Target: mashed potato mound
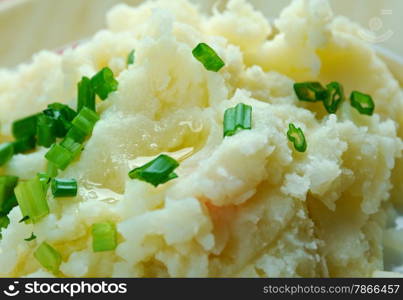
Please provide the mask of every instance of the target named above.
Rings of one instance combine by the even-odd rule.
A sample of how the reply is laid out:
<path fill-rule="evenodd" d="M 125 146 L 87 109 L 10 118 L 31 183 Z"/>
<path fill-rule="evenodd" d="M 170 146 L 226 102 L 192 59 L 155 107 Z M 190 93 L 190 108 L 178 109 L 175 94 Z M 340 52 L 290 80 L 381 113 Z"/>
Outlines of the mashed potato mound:
<path fill-rule="evenodd" d="M 9 215 L 11 221 L 0 242 L 0 276 L 52 276 L 33 257 L 33 251 L 45 240 L 62 254 L 61 276 L 178 277 L 302 277 L 369 276 L 383 270 L 383 238 L 388 209 L 395 203 L 402 204 L 403 180 L 403 96 L 401 88 L 386 66 L 367 43 L 359 38 L 360 27 L 341 17 L 334 17 L 327 2 L 320 0 L 294 0 L 272 25 L 245 0 L 231 0 L 224 11 L 215 10 L 209 17 L 200 14 L 196 7 L 184 0 L 147 2 L 136 8 L 123 5 L 115 6 L 107 16 L 108 27 L 75 49 L 66 50 L 62 56 L 45 50 L 34 56 L 32 63 L 20 65 L 16 70 L 0 70 L 1 138 L 7 140 L 13 120 L 42 110 L 50 103 L 59 101 L 75 107 L 76 87 L 82 76 L 91 76 L 105 66 L 110 66 L 119 82 L 119 89 L 97 105 L 101 118 L 79 159 L 58 175 L 63 178 L 76 178 L 79 184 L 78 197 L 69 199 L 54 199 L 50 192 L 48 198 L 51 213 L 35 225 L 18 223 L 22 217 L 19 207 L 14 208 Z M 374 116 L 360 115 L 346 100 L 336 114 L 328 115 L 321 104 L 299 102 L 293 90 L 293 83 L 308 80 L 324 82 L 339 81 L 344 85 L 347 97 L 353 89 L 373 95 L 376 107 Z M 179 161 L 178 178 L 156 188 L 145 182 L 130 179 L 127 174 L 134 167 L 155 157 L 161 153 L 167 153 Z M 0 172 L 28 179 L 46 169 L 45 148 L 39 148 L 33 153 L 16 155 Z M 224 110 L 241 102 L 252 106 L 253 128 L 226 138 L 222 136 Z M 91 247 L 90 225 L 108 220 L 116 222 L 120 242 L 115 251 L 94 253 Z M 192 50 L 200 41 L 209 44 L 227 64 L 219 73 L 209 72 L 192 55 Z M 309 146 L 305 153 L 296 152 L 287 138 L 286 133 L 290 122 L 303 129 Z M 125 58 L 132 49 L 136 50 L 135 64 L 127 66 Z M 25 242 L 32 232 L 38 237 L 34 242 Z"/>

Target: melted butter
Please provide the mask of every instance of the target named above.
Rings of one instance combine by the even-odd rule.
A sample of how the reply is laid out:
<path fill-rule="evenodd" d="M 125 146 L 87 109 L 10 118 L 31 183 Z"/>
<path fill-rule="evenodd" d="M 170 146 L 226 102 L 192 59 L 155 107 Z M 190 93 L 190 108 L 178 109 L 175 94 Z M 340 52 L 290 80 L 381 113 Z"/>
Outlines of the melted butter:
<path fill-rule="evenodd" d="M 181 161 L 191 156 L 194 151 L 194 147 L 189 147 L 173 152 L 161 152 L 160 154 L 153 156 L 144 156 L 138 157 L 135 159 L 128 162 L 130 169 L 133 169 L 142 166 L 147 163 L 159 156 L 161 154 L 169 155 L 171 157 L 178 161 Z"/>
<path fill-rule="evenodd" d="M 117 193 L 109 189 L 103 188 L 102 189 L 101 184 L 90 182 L 88 181 L 81 184 L 81 188 L 79 190 L 79 194 L 83 199 L 95 201 L 102 201 L 111 204 L 113 204 L 117 202 L 122 199 L 123 195 Z"/>

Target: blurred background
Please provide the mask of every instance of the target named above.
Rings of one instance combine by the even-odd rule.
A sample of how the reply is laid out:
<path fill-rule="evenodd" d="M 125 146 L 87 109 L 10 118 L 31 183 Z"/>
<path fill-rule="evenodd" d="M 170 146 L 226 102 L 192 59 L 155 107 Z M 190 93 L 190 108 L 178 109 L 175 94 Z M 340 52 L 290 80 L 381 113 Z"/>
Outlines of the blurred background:
<path fill-rule="evenodd" d="M 105 14 L 109 8 L 118 3 L 127 3 L 131 5 L 137 5 L 143 0 L 0 0 L 0 67 L 11 67 L 30 58 L 32 54 L 42 49 L 57 49 L 62 46 L 90 36 L 97 31 L 105 26 Z M 403 10 L 403 0 L 330 0 L 336 14 L 346 15 L 372 32 L 377 45 L 390 50 L 398 55 L 403 56 L 403 27 L 400 22 Z M 264 12 L 268 18 L 273 18 L 292 0 L 249 0 L 254 6 Z M 209 13 L 213 4 L 218 1 L 221 8 L 227 0 L 191 0 L 202 8 L 204 12 Z"/>

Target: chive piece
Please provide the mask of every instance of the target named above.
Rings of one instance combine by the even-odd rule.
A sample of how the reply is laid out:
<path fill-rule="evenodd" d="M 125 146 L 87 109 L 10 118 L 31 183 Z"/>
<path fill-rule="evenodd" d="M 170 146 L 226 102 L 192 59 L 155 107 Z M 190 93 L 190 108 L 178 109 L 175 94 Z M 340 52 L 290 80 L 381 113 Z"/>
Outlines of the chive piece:
<path fill-rule="evenodd" d="M 10 222 L 9 218 L 8 217 L 4 215 L 0 215 L 0 231 L 3 228 L 7 228 Z M 1 240 L 1 236 L 0 234 L 0 238 Z"/>
<path fill-rule="evenodd" d="M 234 107 L 227 109 L 224 114 L 224 137 L 233 135 L 240 129 L 250 130 L 252 127 L 252 107 L 248 105 L 242 104 L 244 103 L 239 103 Z"/>
<path fill-rule="evenodd" d="M 114 75 L 111 69 L 107 67 L 105 67 L 95 75 L 92 77 L 91 82 L 92 87 L 94 91 L 101 99 L 101 100 L 105 100 L 111 92 L 117 91 L 118 87 L 118 82 L 114 77 Z"/>
<path fill-rule="evenodd" d="M 49 186 L 50 180 L 51 182 L 51 177 L 46 173 L 37 173 L 37 177 L 38 177 L 42 185 L 45 192 L 46 193 Z"/>
<path fill-rule="evenodd" d="M 4 175 L 6 176 L 0 176 L 0 215 L 7 215 L 11 210 L 11 209 L 17 205 L 14 195 L 14 189 L 18 182 L 18 177 L 14 176 L 10 176 Z"/>
<path fill-rule="evenodd" d="M 44 114 L 40 114 L 37 118 L 37 144 L 44 147 L 49 148 L 56 140 L 56 125 L 55 120 L 48 116 Z"/>
<path fill-rule="evenodd" d="M 13 142 L 14 152 L 14 154 L 24 153 L 35 148 L 36 140 L 35 136 L 34 135 L 32 136 L 24 137 L 17 140 Z"/>
<path fill-rule="evenodd" d="M 81 143 L 77 143 L 75 140 L 69 137 L 66 137 L 60 144 L 60 145 L 72 153 L 73 158 L 74 158 L 83 150 L 83 146 Z"/>
<path fill-rule="evenodd" d="M 24 217 L 20 219 L 18 223 L 22 223 L 30 219 L 30 217 L 28 216 L 24 216 Z"/>
<path fill-rule="evenodd" d="M 77 181 L 74 179 L 59 179 L 55 178 L 54 180 L 53 178 L 51 185 L 52 193 L 54 197 L 75 197 L 77 194 Z"/>
<path fill-rule="evenodd" d="M 70 138 L 78 143 L 83 143 L 86 137 L 86 133 L 82 130 L 79 128 L 75 126 L 72 126 L 70 130 L 68 132 L 65 138 Z"/>
<path fill-rule="evenodd" d="M 135 60 L 135 49 L 134 49 L 128 54 L 127 61 L 127 65 L 129 65 L 134 64 Z"/>
<path fill-rule="evenodd" d="M 304 82 L 300 83 L 295 83 L 294 86 L 294 90 L 297 96 L 300 101 L 315 102 L 324 100 L 327 98 L 328 94 L 327 90 L 318 82 Z"/>
<path fill-rule="evenodd" d="M 14 148 L 13 143 L 2 143 L 4 144 L 0 144 L 0 166 L 1 166 L 7 163 L 12 157 L 14 153 Z"/>
<path fill-rule="evenodd" d="M 92 225 L 92 231 L 91 229 L 93 239 L 92 244 L 93 251 L 96 252 L 109 251 L 114 250 L 117 246 L 117 236 L 116 227 L 114 223 L 110 222 L 106 222 L 102 223 L 96 223 Z"/>
<path fill-rule="evenodd" d="M 37 118 L 38 114 L 36 114 L 14 121 L 12 125 L 12 131 L 13 135 L 16 139 L 20 139 L 33 136 L 36 134 L 36 128 Z"/>
<path fill-rule="evenodd" d="M 23 216 L 28 216 L 30 222 L 37 223 L 38 221 L 49 213 L 49 209 L 47 201 L 45 192 L 42 184 L 38 177 L 32 179 L 24 182 L 20 182 L 14 190 L 21 212 Z"/>
<path fill-rule="evenodd" d="M 289 125 L 289 129 L 287 132 L 288 140 L 294 144 L 294 148 L 299 152 L 305 152 L 307 148 L 307 144 L 303 131 L 299 128 L 297 128 L 293 125 L 295 124 L 290 123 Z"/>
<path fill-rule="evenodd" d="M 61 138 L 65 136 L 68 131 L 71 127 L 71 122 L 77 114 L 75 111 L 66 105 L 59 103 L 53 103 L 49 105 L 47 109 L 43 111 L 44 114 L 53 119 L 55 123 L 56 133 L 56 137 L 57 137 Z"/>
<path fill-rule="evenodd" d="M 134 169 L 128 174 L 131 179 L 136 179 L 150 183 L 156 187 L 161 184 L 178 177 L 173 171 L 179 166 L 179 163 L 174 159 L 166 155 L 162 154 L 157 157 L 157 158 L 142 166 Z"/>
<path fill-rule="evenodd" d="M 98 114 L 86 107 L 85 107 L 83 108 L 82 108 L 78 115 L 74 118 L 72 122 L 73 126 L 77 128 L 82 131 L 85 135 L 90 135 L 96 122 L 100 119 L 99 118 Z"/>
<path fill-rule="evenodd" d="M 86 107 L 94 111 L 96 110 L 96 104 L 95 93 L 92 86 L 91 81 L 89 78 L 84 76 L 78 84 L 77 87 L 78 92 L 77 101 L 77 111 L 80 112 L 80 110 L 84 107 Z"/>
<path fill-rule="evenodd" d="M 13 192 L 13 195 L 6 199 L 3 203 L 3 204 L 2 208 L 3 214 L 7 215 L 15 206 L 18 206 L 18 202 L 17 202 L 15 194 Z"/>
<path fill-rule="evenodd" d="M 10 221 L 8 217 L 9 216 L 4 215 L 0 215 L 0 241 L 2 238 L 2 229 L 5 228 L 3 229 L 7 228 L 10 223 Z"/>
<path fill-rule="evenodd" d="M 331 82 L 326 86 L 328 91 L 328 95 L 323 101 L 324 106 L 328 113 L 332 114 L 336 113 L 338 108 L 342 101 L 344 101 L 345 96 L 344 95 L 344 91 L 343 87 L 340 83 L 336 82 Z"/>
<path fill-rule="evenodd" d="M 375 105 L 371 96 L 357 91 L 353 91 L 350 96 L 351 106 L 352 106 L 361 114 L 369 115 L 370 116 L 374 113 Z"/>
<path fill-rule="evenodd" d="M 46 269 L 54 273 L 57 273 L 61 264 L 62 260 L 61 254 L 46 242 L 42 242 L 42 243 L 35 251 L 33 255 L 42 266 Z"/>
<path fill-rule="evenodd" d="M 224 62 L 211 47 L 204 43 L 200 43 L 193 49 L 192 53 L 195 58 L 202 63 L 207 70 L 217 72 L 223 67 L 226 66 Z"/>
<path fill-rule="evenodd" d="M 48 161 L 52 163 L 58 168 L 64 171 L 74 158 L 74 155 L 67 149 L 62 146 L 57 144 L 53 144 L 53 145 L 50 149 L 45 155 L 45 157 Z"/>
<path fill-rule="evenodd" d="M 25 239 L 24 240 L 28 242 L 35 240 L 37 238 L 35 234 L 32 232 L 30 237 Z"/>
<path fill-rule="evenodd" d="M 48 176 L 52 177 L 56 177 L 58 173 L 58 167 L 53 163 L 49 161 L 48 162 L 47 167 L 47 171 L 46 171 Z"/>

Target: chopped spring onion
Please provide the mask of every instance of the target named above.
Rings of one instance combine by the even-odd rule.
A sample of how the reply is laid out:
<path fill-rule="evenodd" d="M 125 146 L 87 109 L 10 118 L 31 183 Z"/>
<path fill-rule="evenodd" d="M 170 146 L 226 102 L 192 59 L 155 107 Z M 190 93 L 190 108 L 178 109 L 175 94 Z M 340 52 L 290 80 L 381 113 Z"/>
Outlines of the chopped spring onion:
<path fill-rule="evenodd" d="M 70 163 L 72 162 L 75 157 L 72 152 L 62 146 L 58 144 L 53 144 L 49 151 L 45 154 L 45 158 L 50 162 L 52 163 L 58 168 L 62 170 L 65 170 Z"/>
<path fill-rule="evenodd" d="M 118 82 L 114 77 L 114 75 L 111 69 L 107 67 L 105 67 L 91 78 L 91 84 L 94 91 L 102 100 L 106 99 L 110 93 L 116 91 L 118 88 Z"/>
<path fill-rule="evenodd" d="M 48 188 L 49 184 L 51 180 L 51 176 L 50 176 L 46 173 L 37 173 L 37 176 L 42 184 L 43 187 L 45 191 L 46 192 Z"/>
<path fill-rule="evenodd" d="M 0 241 L 2 238 L 2 233 L 1 235 L 2 228 L 7 228 L 10 223 L 10 222 L 9 218 L 5 215 L 0 215 Z"/>
<path fill-rule="evenodd" d="M 26 152 L 35 148 L 36 140 L 35 136 L 33 134 L 32 136 L 24 137 L 17 140 L 13 142 L 14 152 L 14 154 L 22 153 Z"/>
<path fill-rule="evenodd" d="M 30 219 L 30 217 L 29 216 L 25 216 L 19 220 L 19 223 L 22 223 Z"/>
<path fill-rule="evenodd" d="M 83 143 L 86 137 L 86 133 L 82 130 L 79 128 L 75 126 L 72 126 L 70 130 L 68 132 L 65 138 L 68 139 L 70 138 L 71 139 L 78 143 Z"/>
<path fill-rule="evenodd" d="M 39 114 L 36 114 L 14 121 L 12 125 L 12 131 L 13 135 L 16 139 L 20 139 L 28 137 L 33 136 L 36 134 L 36 129 L 37 115 Z"/>
<path fill-rule="evenodd" d="M 371 96 L 357 91 L 353 91 L 350 96 L 351 106 L 352 106 L 361 114 L 369 115 L 370 116 L 374 113 L 375 105 Z"/>
<path fill-rule="evenodd" d="M 1 166 L 7 163 L 12 157 L 14 153 L 14 148 L 13 143 L 2 143 L 4 144 L 0 144 L 0 166 Z"/>
<path fill-rule="evenodd" d="M 328 95 L 328 91 L 318 82 L 304 82 L 300 83 L 295 83 L 294 86 L 294 90 L 297 96 L 300 101 L 314 102 L 321 101 L 326 99 Z"/>
<path fill-rule="evenodd" d="M 35 234 L 32 232 L 30 237 L 25 239 L 24 240 L 28 242 L 35 240 L 37 238 Z"/>
<path fill-rule="evenodd" d="M 224 62 L 211 47 L 204 43 L 200 43 L 193 49 L 192 53 L 195 58 L 204 65 L 205 68 L 210 71 L 218 72 L 221 68 L 225 66 Z"/>
<path fill-rule="evenodd" d="M 0 232 L 2 228 L 7 228 L 10 222 L 9 218 L 8 217 L 4 215 L 0 215 Z M 1 233 L 0 235 L 0 240 L 1 238 Z"/>
<path fill-rule="evenodd" d="M 179 163 L 174 159 L 166 155 L 162 154 L 155 159 L 140 167 L 136 168 L 129 172 L 129 177 L 132 179 L 136 179 L 150 183 L 156 187 L 161 184 L 178 177 L 173 171 L 179 166 Z"/>
<path fill-rule="evenodd" d="M 37 118 L 37 144 L 44 147 L 49 148 L 56 140 L 56 124 L 55 120 L 48 116 L 44 114 L 40 114 Z"/>
<path fill-rule="evenodd" d="M 77 111 L 80 112 L 80 110 L 84 107 L 86 107 L 94 111 L 96 110 L 96 104 L 95 93 L 92 86 L 91 81 L 89 78 L 84 76 L 78 84 L 77 87 L 78 87 L 77 106 Z"/>
<path fill-rule="evenodd" d="M 71 152 L 74 159 L 83 149 L 83 145 L 80 143 L 78 143 L 73 139 L 69 137 L 67 137 L 59 144 L 63 147 Z"/>
<path fill-rule="evenodd" d="M 55 178 L 54 180 L 53 178 L 51 185 L 52 193 L 54 197 L 73 197 L 77 195 L 77 181 L 74 179 L 59 179 Z"/>
<path fill-rule="evenodd" d="M 2 213 L 6 215 L 13 209 L 11 208 L 13 208 L 18 205 L 16 198 L 16 197 L 13 192 L 13 195 L 8 198 L 3 202 L 2 209 Z"/>
<path fill-rule="evenodd" d="M 58 167 L 54 164 L 52 162 L 48 161 L 47 167 L 47 171 L 46 171 L 48 176 L 51 177 L 56 177 L 58 173 Z"/>
<path fill-rule="evenodd" d="M 42 266 L 46 269 L 54 273 L 57 273 L 61 264 L 62 260 L 61 254 L 46 242 L 42 242 L 42 243 L 35 251 L 33 255 Z"/>
<path fill-rule="evenodd" d="M 134 49 L 128 54 L 127 61 L 127 65 L 129 65 L 134 64 L 135 60 L 135 51 Z"/>
<path fill-rule="evenodd" d="M 235 134 L 239 129 L 251 129 L 252 124 L 252 107 L 248 105 L 242 104 L 244 103 L 239 103 L 234 107 L 227 109 L 224 114 L 224 136 L 231 136 Z"/>
<path fill-rule="evenodd" d="M 307 145 L 305 137 L 303 131 L 299 128 L 297 128 L 293 125 L 295 124 L 290 123 L 289 125 L 289 129 L 287 132 L 288 140 L 294 144 L 294 148 L 299 152 L 305 152 L 307 148 Z"/>
<path fill-rule="evenodd" d="M 90 135 L 96 122 L 100 119 L 97 113 L 86 107 L 85 107 L 83 108 L 82 108 L 78 115 L 74 118 L 72 122 L 73 126 L 77 128 L 87 135 Z"/>
<path fill-rule="evenodd" d="M 102 223 L 96 223 L 92 225 L 92 236 L 93 240 L 92 243 L 93 251 L 95 252 L 110 251 L 115 249 L 117 245 L 117 236 L 116 227 L 114 223 L 108 222 Z"/>
<path fill-rule="evenodd" d="M 24 182 L 20 182 L 14 190 L 21 212 L 23 216 L 28 216 L 30 222 L 37 223 L 38 221 L 49 213 L 49 209 L 47 201 L 45 192 L 42 184 L 38 177 L 32 179 Z"/>
<path fill-rule="evenodd" d="M 14 197 L 14 189 L 18 182 L 18 177 L 14 176 L 10 176 L 4 175 L 6 176 L 0 176 L 0 215 L 7 215 L 13 207 L 17 205 L 17 204 Z"/>
<path fill-rule="evenodd" d="M 10 222 L 9 218 L 5 215 L 0 215 L 0 232 L 2 228 L 7 228 Z M 1 239 L 1 233 L 0 235 L 0 241 Z"/>
<path fill-rule="evenodd" d="M 51 118 L 55 121 L 56 133 L 56 137 L 57 137 L 61 138 L 65 136 L 67 132 L 71 127 L 71 122 L 77 114 L 75 111 L 68 106 L 60 103 L 53 103 L 49 105 L 47 109 L 43 111 L 44 114 Z"/>
<path fill-rule="evenodd" d="M 340 83 L 336 82 L 331 82 L 326 86 L 328 91 L 328 95 L 323 101 L 324 106 L 328 113 L 332 114 L 336 113 L 338 108 L 342 101 L 344 101 L 344 92 L 343 87 Z"/>

